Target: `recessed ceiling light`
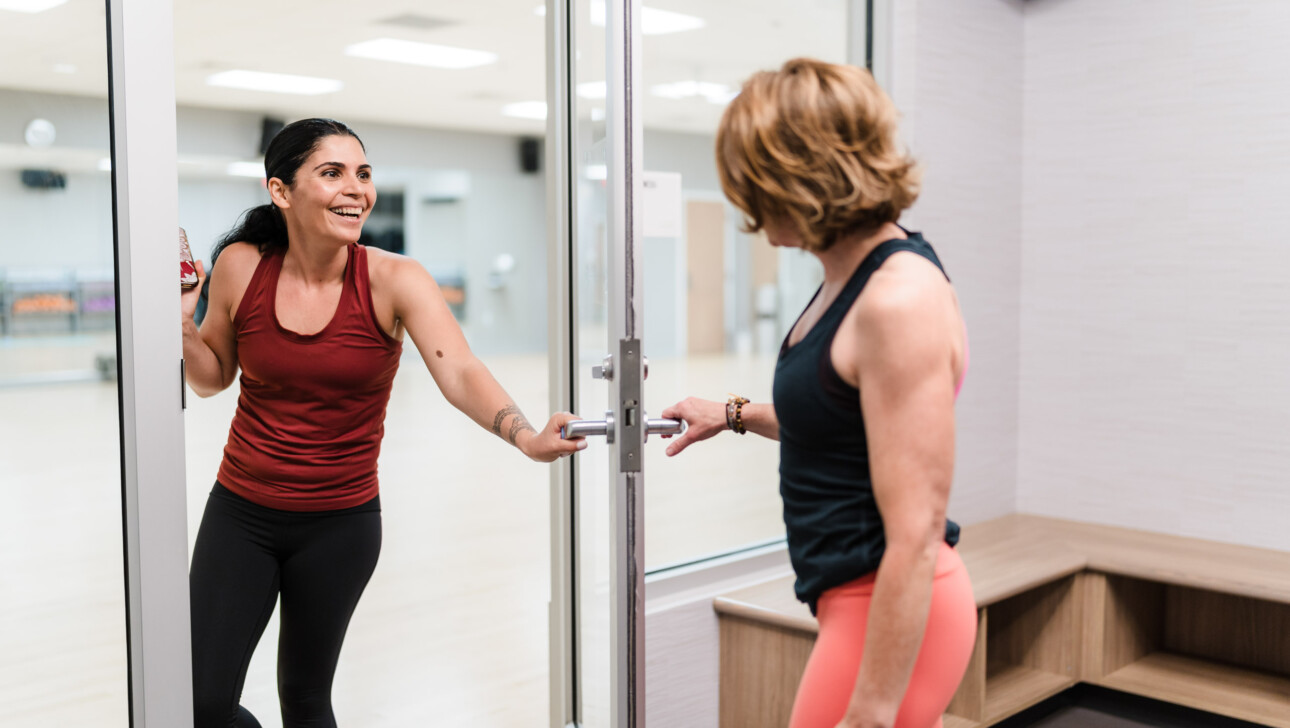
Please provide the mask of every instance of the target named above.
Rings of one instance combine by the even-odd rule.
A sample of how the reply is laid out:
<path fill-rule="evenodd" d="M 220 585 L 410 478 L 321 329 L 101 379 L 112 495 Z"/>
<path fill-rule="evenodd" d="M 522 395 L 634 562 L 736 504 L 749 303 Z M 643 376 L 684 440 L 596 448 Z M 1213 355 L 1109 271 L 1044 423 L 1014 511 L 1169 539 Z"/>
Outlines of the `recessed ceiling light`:
<path fill-rule="evenodd" d="M 339 91 L 344 87 L 340 80 L 242 70 L 231 70 L 214 74 L 207 78 L 206 83 L 212 86 L 288 94 L 309 95 L 319 95 Z"/>
<path fill-rule="evenodd" d="M 261 179 L 265 177 L 264 167 L 263 163 L 257 162 L 238 161 L 229 164 L 226 170 L 227 174 L 231 176 Z"/>
<path fill-rule="evenodd" d="M 739 94 L 726 84 L 688 80 L 684 81 L 654 85 L 651 89 L 651 94 L 659 97 L 673 99 L 682 99 L 700 97 L 714 104 L 726 104 Z"/>
<path fill-rule="evenodd" d="M 648 7 L 641 7 L 641 32 L 645 35 L 660 35 L 698 29 L 706 26 L 706 21 L 699 17 Z M 591 24 L 602 27 L 606 25 L 606 14 L 603 0 L 597 0 L 590 4 Z M 546 5 L 539 5 L 534 11 L 537 16 L 546 16 Z"/>
<path fill-rule="evenodd" d="M 345 50 L 346 55 L 422 66 L 451 69 L 463 69 L 486 65 L 496 62 L 498 58 L 497 54 L 483 51 L 388 38 L 379 38 L 348 46 Z"/>
<path fill-rule="evenodd" d="M 421 31 L 438 29 L 455 25 L 458 21 L 412 13 L 405 13 L 399 15 L 375 21 L 380 24 L 413 29 Z"/>
<path fill-rule="evenodd" d="M 517 118 L 540 120 L 546 120 L 547 112 L 546 102 L 542 101 L 525 101 L 505 105 L 502 110 L 502 114 L 506 116 Z"/>
<path fill-rule="evenodd" d="M 703 27 L 707 24 L 703 19 L 698 17 L 654 8 L 643 7 L 641 12 L 642 34 L 647 35 L 661 35 L 698 29 Z"/>
<path fill-rule="evenodd" d="M 38 13 L 58 6 L 64 4 L 68 0 L 0 0 L 0 10 L 27 13 Z"/>
<path fill-rule="evenodd" d="M 77 68 L 74 64 L 66 63 L 60 63 L 52 66 L 52 70 L 56 73 L 69 75 L 77 73 Z"/>

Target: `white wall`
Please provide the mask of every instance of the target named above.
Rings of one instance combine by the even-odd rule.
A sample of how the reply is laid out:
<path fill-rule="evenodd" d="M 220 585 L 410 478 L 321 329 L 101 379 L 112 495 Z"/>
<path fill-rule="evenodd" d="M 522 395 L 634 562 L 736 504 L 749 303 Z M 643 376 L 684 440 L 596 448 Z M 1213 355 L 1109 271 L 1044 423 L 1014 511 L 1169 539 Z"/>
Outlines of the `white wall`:
<path fill-rule="evenodd" d="M 893 77 L 891 93 L 904 118 L 902 130 L 925 171 L 921 198 L 901 221 L 910 229 L 922 231 L 939 255 L 958 292 L 970 339 L 970 369 L 958 403 L 956 474 L 948 516 L 965 525 L 1014 512 L 1017 483 L 1018 391 L 1021 229 L 1023 9 L 1021 0 L 903 0 L 895 3 L 892 33 Z"/>
<path fill-rule="evenodd" d="M 1137 0 L 1037 0 L 1027 4 L 1026 22 L 1021 404 L 1018 505 L 1022 511 L 1285 550 L 1290 548 L 1290 487 L 1290 288 L 1284 279 L 1290 266 L 1290 202 L 1290 4 L 1279 0 Z"/>
<path fill-rule="evenodd" d="M 39 117 L 51 121 L 56 127 L 56 149 L 88 150 L 82 155 L 89 160 L 81 169 L 66 169 L 67 187 L 61 190 L 36 190 L 22 186 L 18 167 L 30 167 L 23 161 L 39 155 L 33 151 L 26 158 L 0 160 L 0 211 L 7 223 L 0 228 L 0 268 L 70 268 L 111 269 L 113 265 L 112 208 L 108 174 L 94 171 L 97 159 L 110 156 L 107 100 L 0 90 L 0 144 L 9 149 L 27 149 L 23 134 L 28 122 Z"/>
<path fill-rule="evenodd" d="M 41 190 L 24 187 L 20 182 L 18 169 L 0 169 L 0 213 L 7 221 L 0 230 L 0 269 L 62 269 L 76 268 L 112 270 L 114 264 L 111 191 L 107 173 L 68 173 L 66 189 L 60 190 Z"/>

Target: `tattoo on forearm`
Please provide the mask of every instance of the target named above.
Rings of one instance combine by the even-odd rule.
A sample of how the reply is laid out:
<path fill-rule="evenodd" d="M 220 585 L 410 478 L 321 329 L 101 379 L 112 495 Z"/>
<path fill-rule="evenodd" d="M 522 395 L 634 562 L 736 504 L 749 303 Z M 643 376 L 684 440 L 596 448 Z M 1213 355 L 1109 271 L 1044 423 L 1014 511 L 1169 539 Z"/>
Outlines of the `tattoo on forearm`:
<path fill-rule="evenodd" d="M 495 415 L 492 427 L 492 432 L 500 437 L 502 433 L 501 429 L 503 421 L 509 416 L 513 414 L 519 415 L 522 420 L 523 416 L 518 408 L 515 404 L 510 404 L 498 411 Z"/>
<path fill-rule="evenodd" d="M 512 445 L 516 445 L 518 435 L 524 431 L 536 432 L 535 430 L 527 420 L 523 414 L 517 413 L 510 427 L 508 435 L 508 440 Z"/>

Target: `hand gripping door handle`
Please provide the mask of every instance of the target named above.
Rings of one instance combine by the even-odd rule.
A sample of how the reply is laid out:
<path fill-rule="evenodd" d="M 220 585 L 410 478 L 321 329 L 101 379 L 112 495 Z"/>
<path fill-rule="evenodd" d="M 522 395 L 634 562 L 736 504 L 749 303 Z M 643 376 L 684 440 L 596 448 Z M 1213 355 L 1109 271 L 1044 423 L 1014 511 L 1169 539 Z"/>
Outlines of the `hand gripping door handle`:
<path fill-rule="evenodd" d="M 646 423 L 646 435 L 647 439 L 650 434 L 656 434 L 666 436 L 682 434 L 686 428 L 684 421 L 675 419 L 665 419 L 659 418 L 651 419 L 647 418 Z"/>
<path fill-rule="evenodd" d="M 561 430 L 561 438 L 566 439 L 574 437 L 605 436 L 611 445 L 613 441 L 614 425 L 612 411 L 605 413 L 606 420 L 577 420 L 566 423 Z M 675 435 L 683 433 L 686 427 L 682 420 L 672 419 L 652 419 L 646 418 L 646 437 L 652 434 L 665 435 Z"/>

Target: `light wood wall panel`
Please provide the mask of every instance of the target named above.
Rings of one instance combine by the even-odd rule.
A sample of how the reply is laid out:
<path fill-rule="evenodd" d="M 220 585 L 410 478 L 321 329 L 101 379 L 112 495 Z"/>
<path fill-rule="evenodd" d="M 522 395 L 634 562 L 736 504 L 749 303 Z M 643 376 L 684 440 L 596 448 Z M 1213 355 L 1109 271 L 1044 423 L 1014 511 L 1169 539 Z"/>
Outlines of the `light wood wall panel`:
<path fill-rule="evenodd" d="M 691 200 L 686 203 L 686 237 L 688 290 L 687 311 L 687 352 L 691 355 L 720 353 L 725 350 L 724 315 L 725 289 L 724 266 L 725 211 L 723 203 L 699 200 Z"/>

